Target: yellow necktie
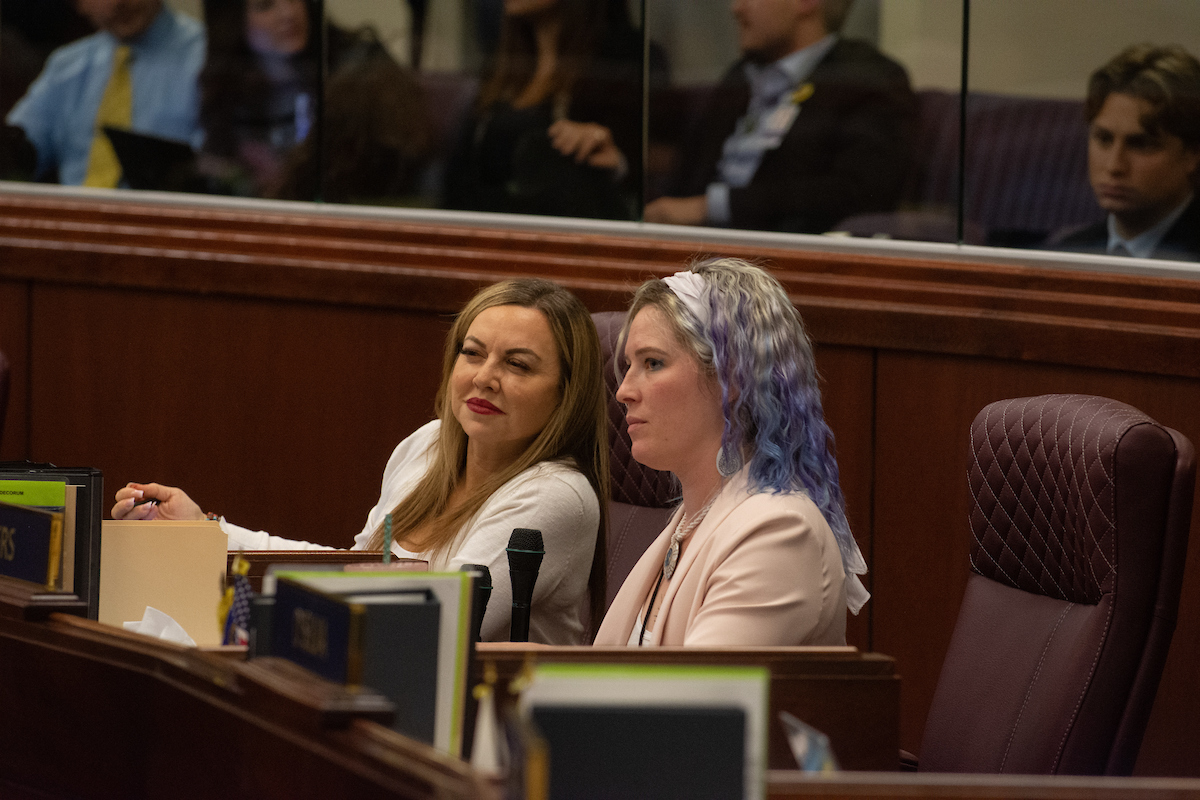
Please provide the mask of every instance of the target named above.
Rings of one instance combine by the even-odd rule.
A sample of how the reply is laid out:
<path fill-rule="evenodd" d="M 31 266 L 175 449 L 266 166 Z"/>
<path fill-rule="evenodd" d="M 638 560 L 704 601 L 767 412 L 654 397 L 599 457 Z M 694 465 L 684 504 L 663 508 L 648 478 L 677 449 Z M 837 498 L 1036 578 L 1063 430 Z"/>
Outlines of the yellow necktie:
<path fill-rule="evenodd" d="M 84 186 L 116 187 L 122 175 L 122 170 L 111 143 L 101 128 L 105 125 L 125 129 L 130 128 L 132 123 L 132 85 L 129 68 L 131 53 L 129 45 L 120 45 L 115 49 L 112 70 L 96 116 L 94 134 Z"/>

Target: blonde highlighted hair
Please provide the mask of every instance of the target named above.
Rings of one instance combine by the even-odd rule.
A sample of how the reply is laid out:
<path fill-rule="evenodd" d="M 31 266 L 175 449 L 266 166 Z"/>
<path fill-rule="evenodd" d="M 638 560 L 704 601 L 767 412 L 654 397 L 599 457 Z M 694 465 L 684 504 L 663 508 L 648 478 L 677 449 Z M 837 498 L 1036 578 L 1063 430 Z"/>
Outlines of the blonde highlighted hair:
<path fill-rule="evenodd" d="M 521 473 L 542 461 L 562 461 L 574 465 L 587 479 L 599 499 L 600 521 L 589 581 L 590 612 L 594 631 L 605 607 L 607 505 L 610 495 L 606 404 L 599 337 L 588 310 L 574 294 L 550 281 L 533 278 L 506 280 L 483 289 L 471 299 L 457 317 L 446 340 L 441 383 L 435 403 L 441 427 L 433 449 L 430 467 L 415 488 L 391 512 L 393 536 L 400 541 L 406 534 L 427 525 L 433 530 L 424 543 L 425 549 L 435 554 L 449 547 L 462 527 L 475 515 L 494 492 Z M 452 411 L 450 380 L 468 330 L 478 315 L 488 308 L 507 305 L 538 309 L 546 317 L 557 347 L 560 365 L 559 402 L 545 427 L 519 457 L 485 481 L 452 510 L 448 508 L 450 496 L 460 480 L 465 463 L 468 438 Z M 372 534 L 367 549 L 382 549 L 384 533 L 381 527 Z"/>

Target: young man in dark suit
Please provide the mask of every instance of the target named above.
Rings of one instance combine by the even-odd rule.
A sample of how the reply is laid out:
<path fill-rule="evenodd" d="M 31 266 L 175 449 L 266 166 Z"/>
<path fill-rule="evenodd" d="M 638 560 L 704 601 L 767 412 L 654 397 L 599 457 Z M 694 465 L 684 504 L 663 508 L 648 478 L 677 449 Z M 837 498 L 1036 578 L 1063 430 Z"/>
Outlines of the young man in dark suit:
<path fill-rule="evenodd" d="M 817 233 L 829 230 L 840 220 L 855 213 L 894 210 L 904 185 L 910 161 L 917 107 L 905 70 L 867 43 L 839 38 L 838 32 L 851 0 L 732 0 L 743 58 L 726 73 L 698 127 L 682 150 L 669 195 L 646 204 L 646 222 L 720 225 L 751 229 Z"/>
<path fill-rule="evenodd" d="M 1109 214 L 1106 219 L 1062 239 L 1055 247 L 1074 251 L 1191 261 L 1200 260 L 1200 202 L 1195 198 L 1194 183 L 1200 159 L 1200 62 L 1178 46 L 1137 45 L 1127 49 L 1091 75 L 1085 107 L 1089 122 L 1089 178 L 1099 206 Z"/>

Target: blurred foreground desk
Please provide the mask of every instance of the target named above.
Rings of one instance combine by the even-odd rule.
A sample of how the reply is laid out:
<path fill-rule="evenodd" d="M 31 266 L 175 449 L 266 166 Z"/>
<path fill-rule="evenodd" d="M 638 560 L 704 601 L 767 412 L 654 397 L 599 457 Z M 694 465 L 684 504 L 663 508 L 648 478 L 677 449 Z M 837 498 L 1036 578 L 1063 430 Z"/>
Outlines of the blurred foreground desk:
<path fill-rule="evenodd" d="M 389 701 L 368 692 L 350 692 L 283 661 L 269 658 L 245 662 L 165 643 L 74 616 L 40 609 L 36 598 L 21 598 L 0 590 L 0 798 L 26 800 L 60 798 L 362 798 L 463 799 L 489 796 L 487 789 L 464 763 L 386 729 L 393 712 Z"/>
<path fill-rule="evenodd" d="M 479 683 L 484 663 L 495 663 L 502 687 L 519 671 L 526 661 L 560 662 L 715 665 L 750 665 L 767 667 L 771 673 L 770 691 L 768 764 L 772 769 L 793 769 L 795 765 L 778 714 L 783 709 L 828 735 L 842 768 L 858 770 L 896 770 L 899 765 L 899 681 L 892 658 L 874 653 L 863 653 L 852 647 L 706 648 L 549 647 L 514 643 L 481 643 L 477 648 L 473 683 Z"/>
<path fill-rule="evenodd" d="M 385 729 L 392 708 L 370 692 L 351 693 L 274 658 L 247 662 L 159 642 L 61 612 L 72 604 L 18 593 L 0 581 L 0 798 L 7 800 L 57 800 L 61 798 L 400 798 L 490 798 L 491 792 L 466 765 Z M 847 766 L 857 759 L 895 757 L 896 720 L 897 679 L 890 659 L 847 649 L 781 649 L 756 650 L 645 650 L 632 657 L 666 663 L 760 663 L 772 668 L 772 706 L 790 709 L 827 729 Z M 1098 800 L 1200 798 L 1200 781 L 1181 779 L 1110 779 L 937 775 L 853 772 L 821 777 L 775 770 L 768 774 L 769 798 L 896 798 Z M 624 648 L 535 648 L 517 645 L 483 645 L 480 656 L 495 662 L 502 675 L 514 675 L 529 653 L 546 660 L 630 660 Z"/>
<path fill-rule="evenodd" d="M 928 798 L 936 800 L 1182 800 L 1186 798 L 1200 798 L 1200 780 L 1179 778 L 1123 778 L 1056 776 L 870 773 L 845 772 L 834 775 L 808 775 L 797 772 L 772 771 L 768 773 L 768 800 L 789 800 L 794 797 L 809 800 L 910 800 L 916 798 Z"/>

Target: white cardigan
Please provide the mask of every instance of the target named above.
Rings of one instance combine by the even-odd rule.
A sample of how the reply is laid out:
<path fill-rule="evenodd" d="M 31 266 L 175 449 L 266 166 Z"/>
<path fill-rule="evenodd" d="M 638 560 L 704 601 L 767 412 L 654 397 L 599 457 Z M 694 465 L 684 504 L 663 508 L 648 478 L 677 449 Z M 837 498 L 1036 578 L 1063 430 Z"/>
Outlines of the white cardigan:
<path fill-rule="evenodd" d="M 392 550 L 396 556 L 429 559 L 432 571 L 457 571 L 464 564 L 483 564 L 490 569 L 493 585 L 480 636 L 485 641 L 508 641 L 510 630 L 512 596 L 506 550 L 513 528 L 532 528 L 542 532 L 546 553 L 535 585 L 529 640 L 549 644 L 580 644 L 583 640 L 585 599 L 599 522 L 599 502 L 586 477 L 571 465 L 560 462 L 542 462 L 519 474 L 496 491 L 460 531 L 448 549 L 435 558 L 426 553 L 413 553 L 394 543 Z M 362 531 L 356 536 L 352 549 L 363 549 L 384 518 L 413 489 L 428 469 L 441 422 L 436 420 L 419 428 L 396 447 L 385 468 L 379 500 L 369 513 Z M 229 535 L 229 549 L 334 549 L 304 541 L 286 539 L 243 528 L 221 520 L 221 528 Z"/>

